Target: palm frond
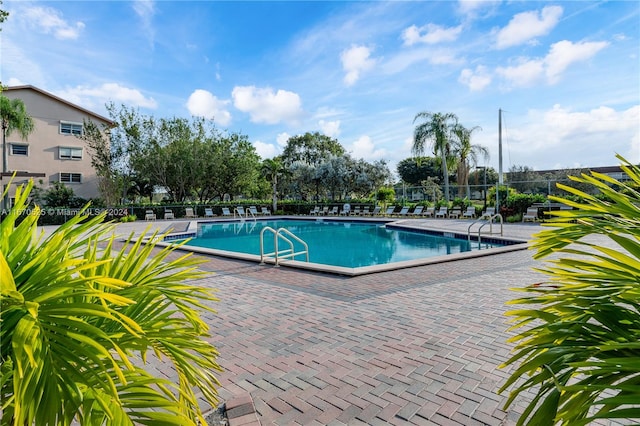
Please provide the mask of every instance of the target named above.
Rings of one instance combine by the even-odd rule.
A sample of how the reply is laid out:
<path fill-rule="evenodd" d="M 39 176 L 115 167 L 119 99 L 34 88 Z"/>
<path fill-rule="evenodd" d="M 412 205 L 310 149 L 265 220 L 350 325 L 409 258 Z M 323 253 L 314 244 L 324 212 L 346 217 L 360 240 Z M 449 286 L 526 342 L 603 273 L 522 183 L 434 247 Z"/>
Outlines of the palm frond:
<path fill-rule="evenodd" d="M 571 425 L 589 423 L 596 419 L 619 418 L 640 419 L 640 343 L 640 209 L 640 194 L 634 185 L 640 182 L 640 170 L 619 157 L 631 183 L 623 182 L 598 173 L 571 178 L 575 181 L 588 184 L 603 196 L 597 197 L 567 186 L 561 186 L 564 190 L 580 197 L 583 201 L 575 202 L 556 197 L 551 199 L 573 206 L 574 210 L 553 213 L 555 219 L 546 225 L 552 228 L 536 234 L 533 246 L 536 259 L 554 255 L 540 271 L 549 277 L 549 285 L 534 285 L 517 290 L 528 295 L 512 301 L 511 305 L 526 305 L 527 309 L 515 309 L 506 313 L 513 319 L 512 329 L 519 332 L 510 340 L 516 343 L 514 354 L 504 365 L 519 364 L 500 391 L 511 389 L 507 406 L 525 391 L 535 391 L 535 396 L 521 416 L 519 424 L 547 422 Z M 586 237 L 595 233 L 608 240 L 605 245 L 588 241 Z"/>

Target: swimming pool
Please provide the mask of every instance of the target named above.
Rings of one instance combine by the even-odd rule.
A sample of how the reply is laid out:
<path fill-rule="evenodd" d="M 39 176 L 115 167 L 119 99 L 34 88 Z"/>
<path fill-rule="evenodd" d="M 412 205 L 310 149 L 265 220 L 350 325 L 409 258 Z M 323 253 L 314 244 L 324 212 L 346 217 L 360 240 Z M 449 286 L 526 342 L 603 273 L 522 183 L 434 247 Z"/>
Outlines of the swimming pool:
<path fill-rule="evenodd" d="M 292 261 L 287 261 L 287 266 L 296 266 L 351 275 L 374 272 L 425 263 L 429 259 L 441 260 L 452 255 L 464 256 L 469 253 L 494 249 L 508 244 L 497 240 L 469 241 L 465 235 L 433 233 L 426 230 L 404 229 L 391 223 L 353 220 L 317 219 L 313 220 L 291 219 L 277 219 L 279 220 L 225 221 L 198 224 L 196 237 L 189 241 L 184 248 L 203 253 L 226 255 L 230 253 L 238 254 L 239 258 L 260 259 L 260 233 L 266 226 L 275 229 L 284 228 L 308 243 L 309 262 L 304 261 L 306 256 L 299 255 Z M 264 252 L 274 252 L 273 234 L 264 233 Z M 296 243 L 295 252 L 303 250 L 302 244 Z"/>

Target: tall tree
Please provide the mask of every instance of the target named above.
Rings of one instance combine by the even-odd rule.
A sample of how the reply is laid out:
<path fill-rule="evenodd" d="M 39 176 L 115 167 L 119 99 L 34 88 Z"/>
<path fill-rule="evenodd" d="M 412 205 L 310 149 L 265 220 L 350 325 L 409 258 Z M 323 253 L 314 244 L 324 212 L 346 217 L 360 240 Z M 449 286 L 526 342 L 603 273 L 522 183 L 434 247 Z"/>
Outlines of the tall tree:
<path fill-rule="evenodd" d="M 88 148 L 88 152 L 91 158 L 91 164 L 96 173 L 98 190 L 107 206 L 112 206 L 118 203 L 122 191 L 122 179 L 119 178 L 119 174 L 116 165 L 115 152 L 112 150 L 106 127 L 101 128 L 96 123 L 89 119 L 83 122 L 83 134 L 76 136 L 83 141 Z"/>
<path fill-rule="evenodd" d="M 412 149 L 413 154 L 417 156 L 423 156 L 428 146 L 432 147 L 434 155 L 440 156 L 444 183 L 445 200 L 450 202 L 448 162 L 451 156 L 451 148 L 450 144 L 452 128 L 458 123 L 458 117 L 452 113 L 434 113 L 425 111 L 417 114 L 414 118 L 414 124 L 418 121 L 423 121 L 414 128 L 414 139 Z"/>
<path fill-rule="evenodd" d="M 272 159 L 267 159 L 263 160 L 261 168 L 261 172 L 265 178 L 271 182 L 272 188 L 272 211 L 274 214 L 277 209 L 277 192 L 278 178 L 285 173 L 285 169 L 282 162 L 281 157 L 275 157 Z"/>
<path fill-rule="evenodd" d="M 303 135 L 293 136 L 288 140 L 281 157 L 284 165 L 288 166 L 296 162 L 301 162 L 313 166 L 317 166 L 332 157 L 344 155 L 345 150 L 337 140 L 317 132 L 311 133 L 308 132 Z"/>
<path fill-rule="evenodd" d="M 453 139 L 452 137 L 453 150 L 457 158 L 457 175 L 458 193 L 459 197 L 463 197 L 466 191 L 466 197 L 470 198 L 469 176 L 470 170 L 470 161 L 476 166 L 480 155 L 483 159 L 488 160 L 489 152 L 487 148 L 481 145 L 471 144 L 471 136 L 474 131 L 482 129 L 478 126 L 471 128 L 467 128 L 459 123 L 453 126 L 452 131 Z"/>
<path fill-rule="evenodd" d="M 409 185 L 420 186 L 424 180 L 430 177 L 433 178 L 439 182 L 440 180 L 439 162 L 434 157 L 413 157 L 401 160 L 397 165 L 397 172 L 401 179 Z"/>
<path fill-rule="evenodd" d="M 19 99 L 10 99 L 4 96 L 0 95 L 0 115 L 2 127 L 2 141 L 3 147 L 2 158 L 3 156 L 2 173 L 8 173 L 8 147 L 6 139 L 7 135 L 16 132 L 20 135 L 22 139 L 26 139 L 33 131 L 35 127 L 33 119 L 27 112 L 26 107 L 23 101 Z M 7 208 L 7 202 L 8 192 L 3 198 L 3 209 Z"/>

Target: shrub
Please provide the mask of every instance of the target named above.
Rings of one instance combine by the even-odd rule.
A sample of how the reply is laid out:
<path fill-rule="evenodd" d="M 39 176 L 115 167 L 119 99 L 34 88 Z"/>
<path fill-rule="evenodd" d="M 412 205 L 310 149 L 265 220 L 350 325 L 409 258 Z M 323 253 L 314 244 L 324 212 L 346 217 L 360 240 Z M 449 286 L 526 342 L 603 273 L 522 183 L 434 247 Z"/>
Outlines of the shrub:
<path fill-rule="evenodd" d="M 121 251 L 114 251 L 113 226 L 103 223 L 104 214 L 88 218 L 83 212 L 71 218 L 46 238 L 37 235 L 38 206 L 17 225 L 16 220 L 24 208 L 32 186 L 31 181 L 26 188 L 17 187 L 14 206 L 0 224 L 0 270 L 2 326 L 0 330 L 0 399 L 2 403 L 2 423 L 18 425 L 53 425 L 78 423 L 82 425 L 129 425 L 138 424 L 193 425 L 205 423 L 195 392 L 198 388 L 206 400 L 215 405 L 217 381 L 213 373 L 219 370 L 216 349 L 208 341 L 208 326 L 200 316 L 199 310 L 210 310 L 204 303 L 216 300 L 209 290 L 189 282 L 204 275 L 195 268 L 199 262 L 186 255 L 171 260 L 175 248 L 155 249 L 155 233 L 148 244 L 129 242 Z M 148 356 L 162 356 L 175 366 L 178 383 L 172 383 L 164 377 L 154 376 L 146 361 Z"/>
<path fill-rule="evenodd" d="M 519 213 L 521 214 L 526 212 L 528 207 L 529 207 L 535 203 L 543 203 L 547 201 L 547 196 L 540 194 L 512 194 L 507 197 L 505 204 L 506 207 L 515 213 Z"/>
<path fill-rule="evenodd" d="M 137 220 L 137 216 L 135 215 L 127 215 L 125 216 L 121 216 L 119 220 L 124 223 L 129 222 L 134 222 Z"/>
<path fill-rule="evenodd" d="M 522 214 L 514 214 L 516 215 L 511 215 L 506 217 L 506 222 L 509 223 L 514 223 L 521 222 L 522 220 Z"/>
<path fill-rule="evenodd" d="M 594 172 L 570 179 L 588 185 L 610 202 L 558 183 L 559 188 L 580 197 L 583 203 L 555 197 L 549 199 L 571 206 L 573 210 L 550 212 L 556 219 L 544 225 L 554 227 L 536 234 L 533 246 L 536 260 L 554 254 L 541 271 L 549 277 L 549 282 L 532 285 L 518 290 L 528 295 L 510 302 L 525 307 L 507 313 L 515 323 L 512 328 L 521 331 L 510 340 L 518 343 L 506 365 L 519 364 L 500 391 L 512 388 L 507 407 L 523 392 L 536 394 L 519 419 L 518 424 L 550 425 L 554 424 L 581 425 L 600 419 L 640 419 L 640 268 L 640 169 L 623 160 L 622 168 L 630 179 L 629 183 L 620 182 L 606 175 Z M 606 238 L 605 245 L 598 245 L 587 237 L 596 233 Z"/>

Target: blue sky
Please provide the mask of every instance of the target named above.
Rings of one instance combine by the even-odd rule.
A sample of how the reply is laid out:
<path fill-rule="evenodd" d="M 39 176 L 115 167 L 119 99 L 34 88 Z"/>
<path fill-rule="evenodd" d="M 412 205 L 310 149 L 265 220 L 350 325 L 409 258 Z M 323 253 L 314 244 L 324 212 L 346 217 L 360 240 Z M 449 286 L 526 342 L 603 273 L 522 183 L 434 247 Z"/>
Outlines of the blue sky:
<path fill-rule="evenodd" d="M 156 117 L 189 117 L 193 115 L 213 118 L 219 128 L 246 134 L 264 159 L 279 154 L 288 137 L 315 130 L 336 138 L 354 157 L 369 160 L 386 159 L 394 171 L 397 162 L 410 156 L 415 115 L 421 111 L 452 112 L 468 127 L 481 126 L 471 140 L 490 149 L 490 160 L 478 163 L 498 168 L 498 108 L 503 110 L 503 171 L 517 164 L 540 170 L 553 168 L 616 165 L 615 153 L 640 163 L 640 3 L 636 1 L 407 1 L 310 1 L 306 2 L 186 1 L 4 1 L 2 8 L 11 12 L 0 33 L 0 78 L 4 85 L 31 84 L 106 116 L 105 102 L 122 103 Z"/>

